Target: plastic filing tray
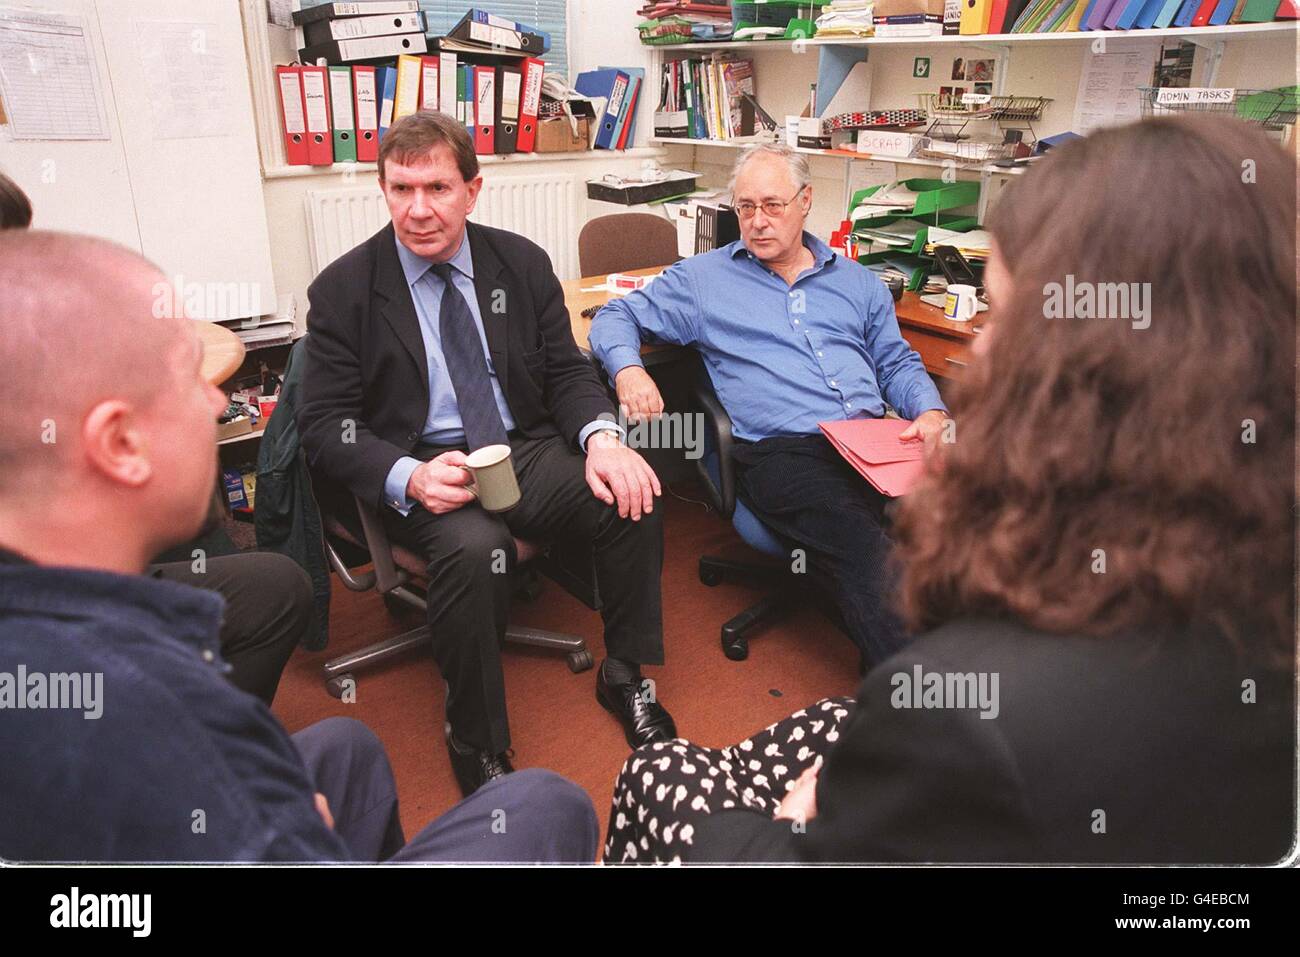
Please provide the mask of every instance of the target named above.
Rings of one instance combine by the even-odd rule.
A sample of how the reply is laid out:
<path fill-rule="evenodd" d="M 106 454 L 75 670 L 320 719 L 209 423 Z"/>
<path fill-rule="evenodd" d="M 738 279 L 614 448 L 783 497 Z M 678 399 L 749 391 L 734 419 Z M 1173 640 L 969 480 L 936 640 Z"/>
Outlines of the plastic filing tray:
<path fill-rule="evenodd" d="M 903 185 L 919 194 L 914 209 L 909 213 L 891 213 L 857 221 L 854 227 L 879 227 L 899 219 L 910 219 L 952 230 L 966 231 L 977 226 L 977 218 L 972 214 L 947 212 L 977 204 L 981 185 L 976 181 L 962 181 L 951 183 L 940 180 L 918 178 L 903 181 Z M 922 256 L 927 239 L 928 229 L 921 229 L 909 247 L 897 247 L 881 252 L 859 256 L 859 263 L 874 264 L 899 256 Z M 883 184 L 865 188 L 854 193 L 849 210 L 850 214 L 862 201 L 882 188 Z M 927 270 L 917 268 L 907 284 L 909 290 L 916 291 L 923 287 Z"/>
<path fill-rule="evenodd" d="M 901 181 L 904 186 L 918 194 L 914 208 L 910 212 L 890 214 L 880 218 L 898 218 L 902 216 L 923 220 L 939 212 L 976 204 L 979 198 L 980 186 L 979 181 L 961 181 L 949 183 L 939 179 L 918 178 Z M 863 199 L 878 192 L 885 183 L 856 191 L 851 199 L 849 213 L 860 205 Z M 926 220 L 937 223 L 935 219 Z"/>

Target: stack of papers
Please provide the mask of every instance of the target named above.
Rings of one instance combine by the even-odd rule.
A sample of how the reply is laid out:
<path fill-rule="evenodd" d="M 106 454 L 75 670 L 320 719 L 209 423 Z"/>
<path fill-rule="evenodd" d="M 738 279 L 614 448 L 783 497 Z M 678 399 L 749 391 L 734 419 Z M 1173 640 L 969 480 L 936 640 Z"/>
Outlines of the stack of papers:
<path fill-rule="evenodd" d="M 731 10 L 729 4 L 691 2 L 687 0 L 651 0 L 638 9 L 637 13 L 646 19 L 646 26 L 655 22 L 679 25 L 695 40 L 728 40 L 732 33 Z M 649 35 L 653 36 L 661 31 L 650 30 Z"/>
<path fill-rule="evenodd" d="M 860 239 L 892 247 L 909 247 L 915 242 L 917 233 L 925 227 L 919 222 L 903 219 L 878 227 L 866 227 L 855 229 L 853 234 Z"/>
<path fill-rule="evenodd" d="M 855 220 L 884 215 L 893 212 L 912 212 L 919 194 L 900 183 L 895 182 L 883 186 L 870 196 L 864 197 L 859 205 L 851 212 L 850 219 Z"/>
<path fill-rule="evenodd" d="M 293 341 L 296 312 L 296 302 L 292 293 L 285 293 L 279 297 L 276 314 L 243 319 L 221 320 L 220 324 L 234 332 L 247 348 L 286 344 Z"/>
<path fill-rule="evenodd" d="M 825 7 L 816 22 L 817 35 L 826 37 L 841 36 L 853 36 L 860 37 L 871 36 L 874 31 L 873 16 L 874 0 L 834 0 L 831 4 Z"/>
<path fill-rule="evenodd" d="M 909 492 L 923 474 L 924 441 L 918 440 L 903 442 L 897 437 L 911 424 L 908 420 L 884 418 L 880 419 L 860 419 L 819 423 L 819 427 L 843 458 L 876 489 L 886 496 L 899 497 Z"/>
<path fill-rule="evenodd" d="M 924 251 L 932 254 L 936 246 L 942 245 L 955 247 L 967 260 L 987 261 L 990 255 L 991 237 L 987 230 L 979 229 L 963 232 L 948 230 L 938 227 L 930 226 Z"/>

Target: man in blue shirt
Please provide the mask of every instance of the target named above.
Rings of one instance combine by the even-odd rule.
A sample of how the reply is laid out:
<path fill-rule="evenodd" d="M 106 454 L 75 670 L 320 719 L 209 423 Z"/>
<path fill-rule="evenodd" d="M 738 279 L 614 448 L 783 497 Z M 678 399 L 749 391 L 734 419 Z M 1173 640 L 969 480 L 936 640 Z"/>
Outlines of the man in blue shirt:
<path fill-rule="evenodd" d="M 216 479 L 216 418 L 228 400 L 201 376 L 202 347 L 191 322 L 159 306 L 173 298 L 161 273 L 133 252 L 103 240 L 46 232 L 0 234 L 0 363 L 8 376 L 7 423 L 0 438 L 0 858 L 30 861 L 592 861 L 597 837 L 594 811 L 584 792 L 551 772 L 530 769 L 492 783 L 404 842 L 393 777 L 381 744 L 359 721 L 334 717 L 289 736 L 261 701 L 231 684 L 219 646 L 224 600 L 213 591 L 141 575 L 152 555 L 201 532 Z"/>
<path fill-rule="evenodd" d="M 723 248 L 679 262 L 648 287 L 608 304 L 597 315 L 590 335 L 591 347 L 614 379 L 620 402 L 631 416 L 657 415 L 664 405 L 638 354 L 643 340 L 687 345 L 699 350 L 738 440 L 739 494 L 749 508 L 792 547 L 805 550 L 811 567 L 829 582 L 850 636 L 868 664 L 883 659 L 905 641 L 901 625 L 889 606 L 888 538 L 881 525 L 885 500 L 844 461 L 819 431 L 821 421 L 885 415 L 886 402 L 913 423 L 901 437 L 936 442 L 947 412 L 919 357 L 901 336 L 888 290 L 870 271 L 838 255 L 803 228 L 812 203 L 807 159 L 786 147 L 765 144 L 748 149 L 736 162 L 732 189 L 743 238 Z"/>

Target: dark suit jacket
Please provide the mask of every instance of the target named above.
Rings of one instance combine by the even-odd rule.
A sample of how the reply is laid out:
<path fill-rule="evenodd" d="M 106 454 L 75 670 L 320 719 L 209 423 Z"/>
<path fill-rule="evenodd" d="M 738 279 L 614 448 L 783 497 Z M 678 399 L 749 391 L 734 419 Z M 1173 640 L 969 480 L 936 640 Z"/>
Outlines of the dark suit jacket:
<path fill-rule="evenodd" d="M 692 861 L 903 862 L 1269 862 L 1286 856 L 1294 835 L 1295 681 L 1290 667 L 1239 658 L 1219 639 L 1188 635 L 1162 641 L 1147 637 L 1100 639 L 1041 634 L 1007 623 L 955 622 L 921 638 L 870 672 L 859 689 L 858 702 L 818 776 L 816 817 L 797 835 L 789 821 L 773 821 L 739 809 L 715 814 L 695 830 Z M 891 704 L 897 673 L 912 674 L 916 664 L 925 672 L 999 672 L 999 714 L 984 720 L 977 710 L 900 709 Z M 1243 680 L 1256 682 L 1256 703 L 1243 703 Z"/>
<path fill-rule="evenodd" d="M 383 484 L 392 466 L 420 441 L 430 406 L 427 361 L 415 307 L 395 247 L 392 223 L 327 267 L 310 286 L 306 367 L 297 418 L 302 444 L 314 472 L 347 487 L 354 494 L 378 508 L 383 504 Z M 604 414 L 613 418 L 614 408 L 593 368 L 575 345 L 562 290 L 546 253 L 533 242 L 510 232 L 468 223 L 468 239 L 474 264 L 475 288 L 493 363 L 517 429 L 532 439 L 558 433 L 575 446 L 581 428 Z"/>

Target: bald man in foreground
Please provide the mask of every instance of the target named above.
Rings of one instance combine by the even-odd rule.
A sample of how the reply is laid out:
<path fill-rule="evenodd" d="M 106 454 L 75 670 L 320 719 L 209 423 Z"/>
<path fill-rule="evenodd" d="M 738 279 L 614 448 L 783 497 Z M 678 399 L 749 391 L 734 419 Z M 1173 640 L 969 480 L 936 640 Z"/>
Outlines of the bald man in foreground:
<path fill-rule="evenodd" d="M 578 787 L 550 772 L 530 769 L 491 783 L 404 843 L 391 770 L 379 740 L 358 721 L 333 717 L 289 737 L 262 702 L 225 681 L 219 647 L 222 599 L 212 592 L 139 575 L 152 555 L 200 531 L 216 477 L 215 422 L 226 398 L 200 376 L 201 346 L 189 322 L 158 307 L 173 300 L 158 269 L 130 251 L 102 240 L 47 232 L 0 233 L 0 366 L 7 374 L 6 422 L 0 434 L 0 769 L 0 858 L 26 861 L 593 861 L 597 826 L 590 800 Z"/>

